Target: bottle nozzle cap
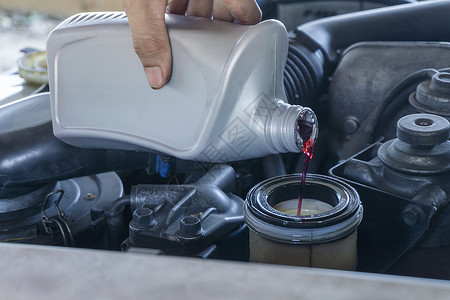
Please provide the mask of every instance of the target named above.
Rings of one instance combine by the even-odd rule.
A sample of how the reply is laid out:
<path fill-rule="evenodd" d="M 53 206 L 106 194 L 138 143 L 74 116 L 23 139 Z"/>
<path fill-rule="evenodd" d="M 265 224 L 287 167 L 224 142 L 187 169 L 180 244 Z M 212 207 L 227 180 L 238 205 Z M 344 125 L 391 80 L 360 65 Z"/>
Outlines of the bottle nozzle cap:
<path fill-rule="evenodd" d="M 272 115 L 272 117 L 268 123 L 270 135 L 269 134 L 270 139 L 274 146 L 275 150 L 281 153 L 289 151 L 290 152 L 300 152 L 303 148 L 303 140 L 307 141 L 311 138 L 315 143 L 318 133 L 318 125 L 317 118 L 314 112 L 309 108 L 302 107 L 297 105 L 290 105 L 283 102 L 279 102 L 277 107 Z"/>
<path fill-rule="evenodd" d="M 302 108 L 297 120 L 298 132 L 299 136 L 301 140 L 299 146 L 305 141 L 312 139 L 315 144 L 318 134 L 318 125 L 317 118 L 315 114 L 311 109 L 306 107 L 307 108 Z"/>

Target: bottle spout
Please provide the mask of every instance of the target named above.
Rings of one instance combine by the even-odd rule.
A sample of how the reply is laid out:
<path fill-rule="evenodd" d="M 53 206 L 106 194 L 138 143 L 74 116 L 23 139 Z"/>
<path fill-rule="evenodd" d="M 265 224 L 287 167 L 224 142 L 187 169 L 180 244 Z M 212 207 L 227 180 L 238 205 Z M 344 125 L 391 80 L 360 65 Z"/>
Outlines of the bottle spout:
<path fill-rule="evenodd" d="M 297 145 L 299 149 L 303 149 L 305 142 L 313 146 L 317 140 L 318 134 L 318 123 L 317 118 L 314 112 L 309 108 L 305 107 L 301 109 L 301 110 L 297 120 L 297 133 L 298 131 Z"/>
<path fill-rule="evenodd" d="M 273 113 L 270 121 L 268 124 L 269 128 L 268 129 L 270 139 L 276 151 L 280 153 L 287 152 L 293 152 L 297 153 L 302 151 L 304 147 L 304 142 L 308 142 L 309 146 L 313 146 L 316 141 L 318 134 L 318 125 L 317 118 L 314 112 L 309 108 L 296 105 L 291 105 L 280 101 Z"/>

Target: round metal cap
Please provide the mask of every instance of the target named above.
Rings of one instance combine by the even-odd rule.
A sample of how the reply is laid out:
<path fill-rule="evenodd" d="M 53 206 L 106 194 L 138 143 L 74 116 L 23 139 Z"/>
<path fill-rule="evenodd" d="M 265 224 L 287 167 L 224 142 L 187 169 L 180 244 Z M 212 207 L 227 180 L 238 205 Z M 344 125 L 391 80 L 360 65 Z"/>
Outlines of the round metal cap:
<path fill-rule="evenodd" d="M 422 112 L 436 114 L 441 116 L 450 117 L 450 73 L 444 72 L 438 72 L 432 76 L 431 80 L 425 81 L 418 85 L 416 91 L 411 94 L 409 98 L 410 104 L 418 110 Z"/>
<path fill-rule="evenodd" d="M 450 124 L 448 120 L 440 116 L 428 114 L 414 114 L 412 115 L 408 115 L 400 119 L 397 124 L 397 137 L 404 142 L 412 145 L 423 146 L 433 146 L 447 141 L 450 136 Z"/>
<path fill-rule="evenodd" d="M 450 131 L 450 126 L 449 121 L 442 117 L 429 114 L 415 114 L 402 117 L 397 124 L 397 134 L 398 138 L 386 142 L 378 149 L 378 156 L 383 163 L 388 167 L 398 171 L 419 174 L 434 174 L 444 172 L 450 170 L 450 143 L 449 139 Z"/>

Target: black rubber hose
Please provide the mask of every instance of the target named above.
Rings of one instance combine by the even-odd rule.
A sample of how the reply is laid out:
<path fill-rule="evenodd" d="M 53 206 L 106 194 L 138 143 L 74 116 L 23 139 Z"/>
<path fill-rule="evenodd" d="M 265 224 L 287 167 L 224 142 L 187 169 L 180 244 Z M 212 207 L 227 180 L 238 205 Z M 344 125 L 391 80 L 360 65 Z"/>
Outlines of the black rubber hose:
<path fill-rule="evenodd" d="M 408 4 L 353 13 L 319 20 L 307 23 L 298 27 L 295 32 L 298 40 L 313 44 L 320 48 L 324 53 L 325 57 L 329 62 L 333 62 L 337 57 L 337 50 L 345 48 L 357 42 L 366 41 L 450 41 L 450 17 L 450 1 L 424 1 L 424 2 Z"/>
<path fill-rule="evenodd" d="M 314 70 L 308 72 L 321 75 L 318 83 L 332 75 L 337 64 L 340 50 L 344 49 L 355 43 L 365 41 L 450 41 L 450 0 L 427 1 L 364 11 L 322 19 L 301 25 L 295 31 L 295 48 L 301 47 L 300 52 L 311 61 Z M 316 91 L 309 91 L 308 96 L 318 92 Z M 323 60 L 319 66 L 320 60 L 323 55 Z M 313 75 L 304 74 L 305 77 Z"/>
<path fill-rule="evenodd" d="M 262 10 L 264 19 L 276 18 L 278 12 L 277 10 L 278 4 L 289 4 L 293 3 L 312 2 L 311 0 L 256 0 Z M 357 2 L 362 5 L 366 2 L 377 3 L 388 6 L 403 4 L 416 2 L 416 0 L 372 0 L 368 1 L 356 0 L 348 0 L 344 2 Z M 330 2 L 330 0 L 316 0 L 313 2 Z"/>
<path fill-rule="evenodd" d="M 378 113 L 377 117 L 371 122 L 374 122 L 370 130 L 374 139 L 377 139 L 381 134 L 384 129 L 383 127 L 387 122 L 384 120 L 391 120 L 393 117 L 392 112 L 396 112 L 392 109 L 390 114 L 387 108 L 393 107 L 397 107 L 408 103 L 410 93 L 416 90 L 418 85 L 424 81 L 430 80 L 437 73 L 450 72 L 450 68 L 444 68 L 439 70 L 431 69 L 426 69 L 413 73 L 408 76 L 401 82 L 397 86 L 397 91 L 395 87 L 379 105 L 382 109 Z M 402 86 L 398 86 L 403 82 L 408 79 L 410 79 Z M 402 94 L 406 92 L 408 96 L 402 98 Z M 373 112 L 374 114 L 378 109 Z"/>
<path fill-rule="evenodd" d="M 311 106 L 311 102 L 319 92 L 322 84 L 323 77 L 323 68 L 324 60 L 319 51 L 312 52 L 303 45 L 299 44 L 295 39 L 290 39 L 288 51 L 288 55 L 284 72 L 285 84 L 285 88 L 289 103 Z"/>
<path fill-rule="evenodd" d="M 292 104 L 300 104 L 300 95 L 302 95 L 302 89 L 301 85 L 296 85 L 294 81 L 294 76 L 291 71 L 290 65 L 286 65 L 284 73 L 284 86 L 286 93 L 287 98 L 289 103 Z"/>
<path fill-rule="evenodd" d="M 342 2 L 369 2 L 382 4 L 389 5 L 394 5 L 410 3 L 416 2 L 418 1 L 412 0 L 372 0 L 368 1 L 356 0 L 348 0 Z M 257 0 L 257 1 L 260 5 L 264 5 L 270 3 L 294 3 L 309 2 L 312 0 Z M 330 2 L 330 0 L 314 0 L 314 2 Z"/>
<path fill-rule="evenodd" d="M 107 228 L 107 232 L 108 242 L 110 250 L 120 250 L 121 243 L 126 239 L 127 235 L 127 228 L 125 225 L 124 211 L 127 206 L 130 206 L 130 196 L 126 195 L 116 200 L 110 208 L 105 212 L 105 216 Z"/>
<path fill-rule="evenodd" d="M 424 69 L 413 73 L 406 77 L 395 86 L 383 100 L 377 106 L 364 121 L 349 143 L 346 146 L 342 154 L 343 159 L 349 158 L 349 157 L 362 150 L 370 144 L 371 144 L 376 136 L 375 133 L 380 124 L 380 121 L 383 114 L 390 105 L 396 105 L 396 102 L 401 101 L 407 102 L 407 97 L 399 97 L 407 88 L 414 86 L 427 79 L 432 77 L 438 71 L 434 69 Z"/>
<path fill-rule="evenodd" d="M 11 132 L 0 134 L 0 198 L 15 196 L 21 191 L 17 187 L 24 187 L 35 186 L 67 179 L 101 173 L 110 171 L 142 168 L 148 165 L 150 157 L 150 153 L 130 151 L 81 149 L 64 143 L 54 136 L 51 121 L 40 125 Z"/>

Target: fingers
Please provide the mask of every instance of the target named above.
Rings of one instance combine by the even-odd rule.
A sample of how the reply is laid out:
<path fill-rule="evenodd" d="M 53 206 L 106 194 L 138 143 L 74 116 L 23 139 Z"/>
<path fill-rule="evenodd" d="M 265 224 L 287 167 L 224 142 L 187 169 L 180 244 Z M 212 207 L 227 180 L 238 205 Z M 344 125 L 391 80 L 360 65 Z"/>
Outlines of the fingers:
<path fill-rule="evenodd" d="M 236 21 L 242 24 L 251 25 L 255 24 L 261 21 L 261 11 L 255 0 L 222 0 L 225 6 Z"/>
<path fill-rule="evenodd" d="M 211 18 L 212 17 L 213 9 L 213 0 L 190 0 L 187 12 L 187 15 L 192 16 L 198 17 Z"/>
<path fill-rule="evenodd" d="M 240 23 L 249 25 L 257 23 L 261 21 L 261 11 L 255 0 L 170 0 L 168 6 L 167 11 L 168 13 L 183 14 L 199 17 L 210 18 L 214 15 L 214 19 L 217 19 L 231 22 L 236 21 Z"/>
<path fill-rule="evenodd" d="M 189 0 L 169 0 L 168 3 L 166 10 L 166 12 L 172 14 L 176 14 L 185 15 L 188 8 Z"/>
<path fill-rule="evenodd" d="M 170 76 L 172 66 L 171 51 L 165 21 L 165 14 L 167 1 L 157 0 L 122 0 L 123 5 L 128 18 L 129 24 L 132 34 L 133 42 L 135 50 L 142 63 L 149 84 L 153 89 L 158 89 L 166 84 Z"/>
<path fill-rule="evenodd" d="M 213 13 L 214 19 L 216 19 L 229 22 L 234 22 L 235 19 L 230 12 L 222 0 L 214 0 L 214 4 Z"/>
<path fill-rule="evenodd" d="M 153 89 L 158 89 L 164 86 L 168 81 L 170 77 L 172 68 L 172 62 L 171 51 L 167 29 L 165 23 L 165 12 L 177 14 L 186 14 L 192 16 L 210 18 L 213 16 L 217 19 L 231 22 L 236 21 L 240 23 L 249 25 L 258 23 L 261 19 L 261 12 L 255 0 L 122 0 L 123 6 L 128 18 L 129 25 L 132 33 L 133 42 L 135 50 L 142 63 L 149 84 Z"/>

